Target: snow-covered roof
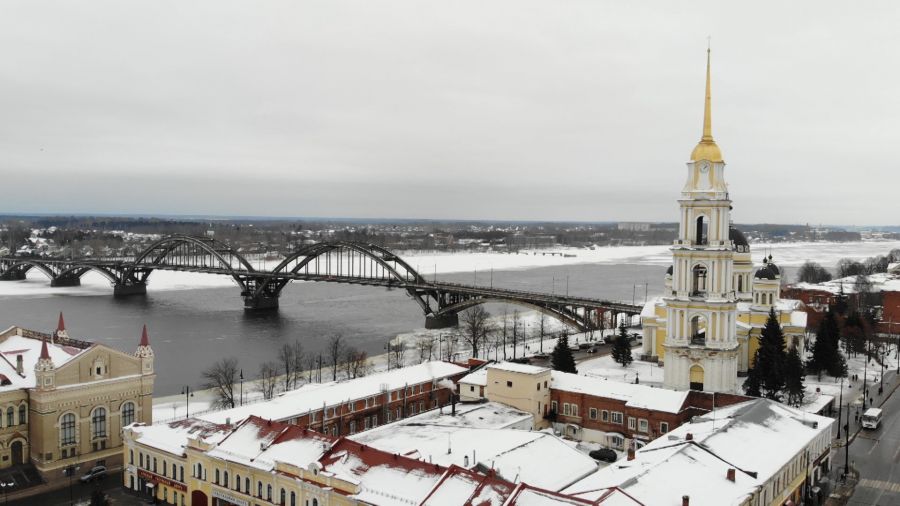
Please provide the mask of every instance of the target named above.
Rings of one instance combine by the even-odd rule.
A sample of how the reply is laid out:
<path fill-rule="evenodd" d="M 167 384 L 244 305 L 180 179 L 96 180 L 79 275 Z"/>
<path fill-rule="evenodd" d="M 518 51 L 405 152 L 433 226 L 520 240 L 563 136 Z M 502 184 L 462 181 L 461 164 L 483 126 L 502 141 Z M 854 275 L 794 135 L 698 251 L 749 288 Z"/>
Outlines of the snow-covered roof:
<path fill-rule="evenodd" d="M 567 488 L 564 492 L 586 498 L 597 498 L 600 491 L 612 487 L 618 487 L 644 504 L 674 504 L 683 495 L 690 496 L 692 505 L 740 504 L 779 471 L 817 437 L 831 432 L 832 419 L 811 414 L 765 399 L 756 399 L 723 408 L 696 418 L 648 444 L 637 452 L 635 459 L 609 466 Z M 736 469 L 734 482 L 727 478 L 727 471 L 732 468 Z M 661 488 L 660 483 L 671 484 Z"/>
<path fill-rule="evenodd" d="M 409 420 L 387 425 L 351 436 L 353 440 L 380 449 L 444 466 L 454 465 L 466 468 L 473 468 L 478 465 L 486 469 L 494 469 L 502 478 L 515 483 L 522 481 L 551 490 L 558 490 L 595 470 L 597 466 L 595 461 L 577 450 L 567 442 L 549 433 L 509 429 L 496 429 L 454 426 L 441 424 L 439 419 L 435 424 Z"/>
<path fill-rule="evenodd" d="M 551 372 L 551 389 L 580 393 L 625 401 L 627 406 L 631 407 L 671 413 L 681 413 L 689 392 L 664 389 L 642 384 L 625 383 L 606 379 L 556 371 Z"/>
<path fill-rule="evenodd" d="M 796 283 L 791 285 L 791 287 L 804 290 L 817 290 L 831 293 L 836 295 L 841 293 L 850 294 L 857 292 L 857 276 L 850 276 L 848 277 L 840 278 L 817 284 L 807 283 Z M 869 283 L 868 290 L 871 292 L 891 292 L 900 291 L 900 271 L 895 267 L 893 272 L 889 266 L 888 273 L 877 273 L 865 276 Z"/>
<path fill-rule="evenodd" d="M 134 437 L 140 444 L 178 456 L 182 456 L 190 438 L 201 439 L 205 442 L 214 444 L 220 441 L 232 431 L 233 427 L 225 425 L 216 424 L 194 418 L 175 421 L 164 424 L 146 425 L 138 423 L 133 424 L 128 427 L 134 432 Z"/>
<path fill-rule="evenodd" d="M 303 468 L 316 461 L 331 447 L 333 439 L 316 432 L 297 426 L 274 422 L 253 416 L 245 420 L 213 448 L 206 453 L 211 457 L 237 463 L 265 471 L 274 471 L 276 461 L 285 462 Z"/>
<path fill-rule="evenodd" d="M 487 368 L 481 368 L 461 378 L 458 382 L 463 384 L 474 385 L 487 386 Z"/>
<path fill-rule="evenodd" d="M 653 297 L 645 303 L 640 314 L 641 317 L 652 317 L 656 316 L 656 306 L 663 303 L 663 298 L 659 296 Z"/>
<path fill-rule="evenodd" d="M 456 414 L 452 416 L 450 407 L 444 407 L 400 420 L 395 425 L 421 425 L 426 424 L 450 427 L 462 427 L 492 429 L 505 428 L 525 422 L 533 422 L 533 414 L 523 411 L 501 403 L 493 402 L 484 402 L 475 404 L 463 403 L 456 403 Z"/>
<path fill-rule="evenodd" d="M 0 386 L 0 392 L 25 388 L 32 388 L 36 386 L 34 370 L 40 356 L 43 343 L 41 339 L 26 337 L 19 335 L 19 328 L 13 327 L 2 333 L 7 336 L 0 341 L 0 374 L 8 379 L 10 384 Z M 46 348 L 54 365 L 57 369 L 77 356 L 87 349 L 48 342 Z M 21 375 L 17 372 L 17 355 L 23 356 L 23 371 Z"/>
<path fill-rule="evenodd" d="M 498 363 L 493 363 L 487 366 L 488 369 L 503 370 L 502 371 L 518 373 L 534 375 L 543 373 L 549 370 L 549 368 L 536 366 L 527 364 L 523 364 L 512 362 L 500 362 Z"/>
<path fill-rule="evenodd" d="M 421 505 L 426 506 L 462 505 L 469 504 L 481 506 L 502 506 L 514 489 L 515 485 L 494 476 L 482 474 L 457 466 L 451 466 Z"/>
<path fill-rule="evenodd" d="M 407 386 L 438 380 L 464 373 L 467 369 L 452 363 L 433 361 L 350 380 L 317 384 L 308 384 L 280 395 L 270 400 L 201 415 L 200 418 L 217 423 L 223 423 L 229 420 L 239 421 L 254 415 L 268 419 L 283 421 L 329 406 L 339 405 L 348 401 L 362 399 L 383 393 L 383 388 L 394 390 Z"/>

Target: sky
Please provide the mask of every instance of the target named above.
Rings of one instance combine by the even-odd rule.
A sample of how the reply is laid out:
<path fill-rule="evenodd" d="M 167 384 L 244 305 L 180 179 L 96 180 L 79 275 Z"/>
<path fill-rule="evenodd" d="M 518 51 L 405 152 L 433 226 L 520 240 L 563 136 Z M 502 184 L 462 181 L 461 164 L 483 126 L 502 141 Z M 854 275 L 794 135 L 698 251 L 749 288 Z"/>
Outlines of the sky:
<path fill-rule="evenodd" d="M 736 223 L 897 225 L 900 208 L 897 150 L 900 139 L 900 11 L 898 2 L 786 2 L 556 1 L 308 0 L 80 1 L 4 0 L 0 5 L 0 168 L 4 176 L 1 213 L 98 213 L 582 221 L 676 221 L 679 193 L 686 177 L 685 163 L 700 137 L 708 37 L 712 48 L 713 134 L 725 158 Z"/>

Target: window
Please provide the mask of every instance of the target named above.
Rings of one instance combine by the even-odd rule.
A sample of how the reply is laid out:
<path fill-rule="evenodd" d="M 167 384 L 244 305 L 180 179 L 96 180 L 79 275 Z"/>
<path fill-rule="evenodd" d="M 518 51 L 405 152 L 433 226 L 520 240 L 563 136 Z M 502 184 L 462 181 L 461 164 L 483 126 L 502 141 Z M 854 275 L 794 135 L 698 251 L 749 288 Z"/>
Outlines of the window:
<path fill-rule="evenodd" d="M 699 265 L 695 265 L 692 270 L 693 274 L 692 295 L 699 296 L 705 295 L 707 288 L 707 270 L 705 266 Z"/>
<path fill-rule="evenodd" d="M 75 438 L 75 415 L 71 413 L 67 413 L 62 418 L 60 426 L 61 445 L 72 445 L 76 443 Z"/>
<path fill-rule="evenodd" d="M 568 403 L 563 403 L 563 414 L 567 416 L 570 415 L 570 404 Z"/>
<path fill-rule="evenodd" d="M 512 381 L 508 381 L 506 382 L 507 386 L 508 387 L 512 387 L 513 385 Z"/>
<path fill-rule="evenodd" d="M 155 456 L 153 459 L 152 471 L 155 473 L 157 472 L 157 459 Z M 217 478 L 216 481 L 218 481 L 218 473 L 216 477 Z"/>
<path fill-rule="evenodd" d="M 551 401 L 551 411 L 558 413 L 558 406 L 557 401 Z"/>
<path fill-rule="evenodd" d="M 667 422 L 660 422 L 660 433 L 663 434 L 667 433 L 669 429 L 668 424 Z"/>
<path fill-rule="evenodd" d="M 123 404 L 122 409 L 122 427 L 132 424 L 134 421 L 134 413 L 135 409 L 134 403 L 129 401 Z"/>
<path fill-rule="evenodd" d="M 696 239 L 695 243 L 698 245 L 706 245 L 708 242 L 708 225 L 706 221 L 704 216 L 701 216 L 696 219 Z"/>
<path fill-rule="evenodd" d="M 606 410 L 602 410 L 601 413 L 601 421 L 606 422 L 610 421 L 609 420 L 609 412 Z"/>
<path fill-rule="evenodd" d="M 14 408 L 10 406 L 7 410 L 7 426 L 11 426 L 15 425 L 15 410 Z"/>
<path fill-rule="evenodd" d="M 162 462 L 162 474 L 165 478 L 167 475 L 167 463 L 164 459 Z"/>
<path fill-rule="evenodd" d="M 649 430 L 649 425 L 648 420 L 644 419 L 639 419 L 638 424 L 638 430 L 641 432 L 647 433 Z"/>
<path fill-rule="evenodd" d="M 595 408 L 589 408 L 589 418 L 592 420 L 596 420 L 597 418 L 597 409 Z"/>
<path fill-rule="evenodd" d="M 539 381 L 536 386 L 536 390 L 539 391 L 540 391 L 541 385 Z"/>
<path fill-rule="evenodd" d="M 222 484 L 226 489 L 229 485 L 229 475 L 227 471 L 224 471 L 223 474 L 223 482 Z"/>
<path fill-rule="evenodd" d="M 286 501 L 286 492 L 284 488 L 281 488 L 280 493 L 280 500 L 279 504 L 284 505 Z"/>
<path fill-rule="evenodd" d="M 571 415 L 575 417 L 579 416 L 578 411 L 578 405 L 573 403 L 571 405 Z"/>
<path fill-rule="evenodd" d="M 94 410 L 92 417 L 92 438 L 99 438 L 106 437 L 106 409 L 102 407 L 99 407 Z"/>
<path fill-rule="evenodd" d="M 543 385 L 546 390 L 548 387 L 548 382 L 546 381 L 544 381 Z"/>
<path fill-rule="evenodd" d="M 245 487 L 244 492 L 248 494 L 248 496 L 251 492 L 251 485 L 250 478 L 245 478 L 244 489 Z"/>
<path fill-rule="evenodd" d="M 475 391 L 475 387 L 472 385 L 470 385 L 469 388 L 470 388 L 470 392 L 474 392 Z"/>
<path fill-rule="evenodd" d="M 296 495 L 294 491 L 293 490 L 290 494 L 290 506 L 296 506 Z"/>
<path fill-rule="evenodd" d="M 139 467 L 143 467 L 144 463 L 143 462 L 143 454 L 139 452 Z"/>
<path fill-rule="evenodd" d="M 134 454 L 133 450 L 129 450 L 129 464 L 133 464 L 134 462 L 133 456 Z"/>
<path fill-rule="evenodd" d="M 633 417 L 628 417 L 628 429 L 633 430 L 637 429 L 636 428 L 636 419 Z"/>
<path fill-rule="evenodd" d="M 622 424 L 624 419 L 623 414 L 624 413 L 618 412 L 611 412 L 611 419 L 612 423 L 618 424 Z"/>
<path fill-rule="evenodd" d="M 18 420 L 20 425 L 23 425 L 27 423 L 27 408 L 25 404 L 19 406 L 18 412 L 19 416 L 19 420 Z"/>
<path fill-rule="evenodd" d="M 270 484 L 268 485 L 267 486 L 267 500 L 271 501 L 272 499 L 272 485 Z"/>
<path fill-rule="evenodd" d="M 263 494 L 262 489 L 262 484 L 263 483 L 259 482 L 258 483 L 257 497 L 262 498 Z"/>
<path fill-rule="evenodd" d="M 183 466 L 179 466 L 179 481 L 184 482 L 184 468 Z M 249 482 L 248 480 L 247 487 L 247 491 L 249 491 Z"/>
<path fill-rule="evenodd" d="M 220 473 L 219 469 L 216 469 L 214 475 L 214 482 L 215 484 L 219 484 L 220 480 Z"/>
<path fill-rule="evenodd" d="M 349 425 L 349 430 L 351 434 L 354 434 L 356 431 L 356 421 L 354 420 L 355 421 L 351 421 Z"/>

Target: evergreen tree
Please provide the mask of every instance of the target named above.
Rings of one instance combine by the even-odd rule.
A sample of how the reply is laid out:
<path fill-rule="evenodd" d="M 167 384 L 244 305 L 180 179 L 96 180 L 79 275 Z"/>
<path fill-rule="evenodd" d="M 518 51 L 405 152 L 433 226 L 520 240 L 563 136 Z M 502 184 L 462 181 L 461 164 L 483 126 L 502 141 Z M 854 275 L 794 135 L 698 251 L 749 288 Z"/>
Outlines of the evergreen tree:
<path fill-rule="evenodd" d="M 799 406 L 802 402 L 805 394 L 803 381 L 805 373 L 802 360 L 796 347 L 791 347 L 788 351 L 785 363 L 785 371 L 786 375 L 785 382 L 785 388 L 787 395 L 787 402 L 792 405 Z"/>
<path fill-rule="evenodd" d="M 780 325 L 772 308 L 760 336 L 758 353 L 754 367 L 759 375 L 760 387 L 763 396 L 773 400 L 780 401 L 782 392 L 785 388 L 786 378 L 785 373 L 786 357 L 784 336 Z"/>
<path fill-rule="evenodd" d="M 854 354 L 866 351 L 867 337 L 867 324 L 861 316 L 859 312 L 855 311 L 850 313 L 845 321 L 843 334 L 844 334 L 845 345 L 848 351 Z"/>
<path fill-rule="evenodd" d="M 574 358 L 568 344 L 568 336 L 563 332 L 558 339 L 557 343 L 551 354 L 551 368 L 558 371 L 573 373 L 577 373 Z"/>
<path fill-rule="evenodd" d="M 834 377 L 844 377 L 847 373 L 847 366 L 846 361 L 839 348 L 839 329 L 834 312 L 830 309 L 821 321 L 816 334 L 816 338 L 812 346 L 812 357 L 807 363 L 807 369 L 812 373 L 818 374 L 820 378 L 823 371 Z"/>
<path fill-rule="evenodd" d="M 612 356 L 614 361 L 621 364 L 624 367 L 631 363 L 633 360 L 630 343 L 628 338 L 627 329 L 623 320 L 619 328 L 619 333 L 614 342 L 612 350 Z"/>
<path fill-rule="evenodd" d="M 761 397 L 761 383 L 759 375 L 759 370 L 756 366 L 759 358 L 759 350 L 757 350 L 753 358 L 752 364 L 748 371 L 747 379 L 745 381 L 743 385 L 743 389 L 746 395 L 756 397 Z"/>

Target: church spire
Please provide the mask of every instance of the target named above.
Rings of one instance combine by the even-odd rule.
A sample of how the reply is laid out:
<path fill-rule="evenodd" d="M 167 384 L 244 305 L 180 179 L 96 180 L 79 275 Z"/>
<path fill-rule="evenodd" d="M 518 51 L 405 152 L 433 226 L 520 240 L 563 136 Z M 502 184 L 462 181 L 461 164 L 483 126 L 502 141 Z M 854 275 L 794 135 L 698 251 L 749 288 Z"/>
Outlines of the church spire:
<path fill-rule="evenodd" d="M 701 140 L 692 152 L 691 157 L 692 161 L 706 160 L 714 162 L 723 162 L 721 153 L 712 136 L 711 103 L 711 51 L 708 47 L 707 52 L 706 85 L 705 92 L 703 131 Z"/>

